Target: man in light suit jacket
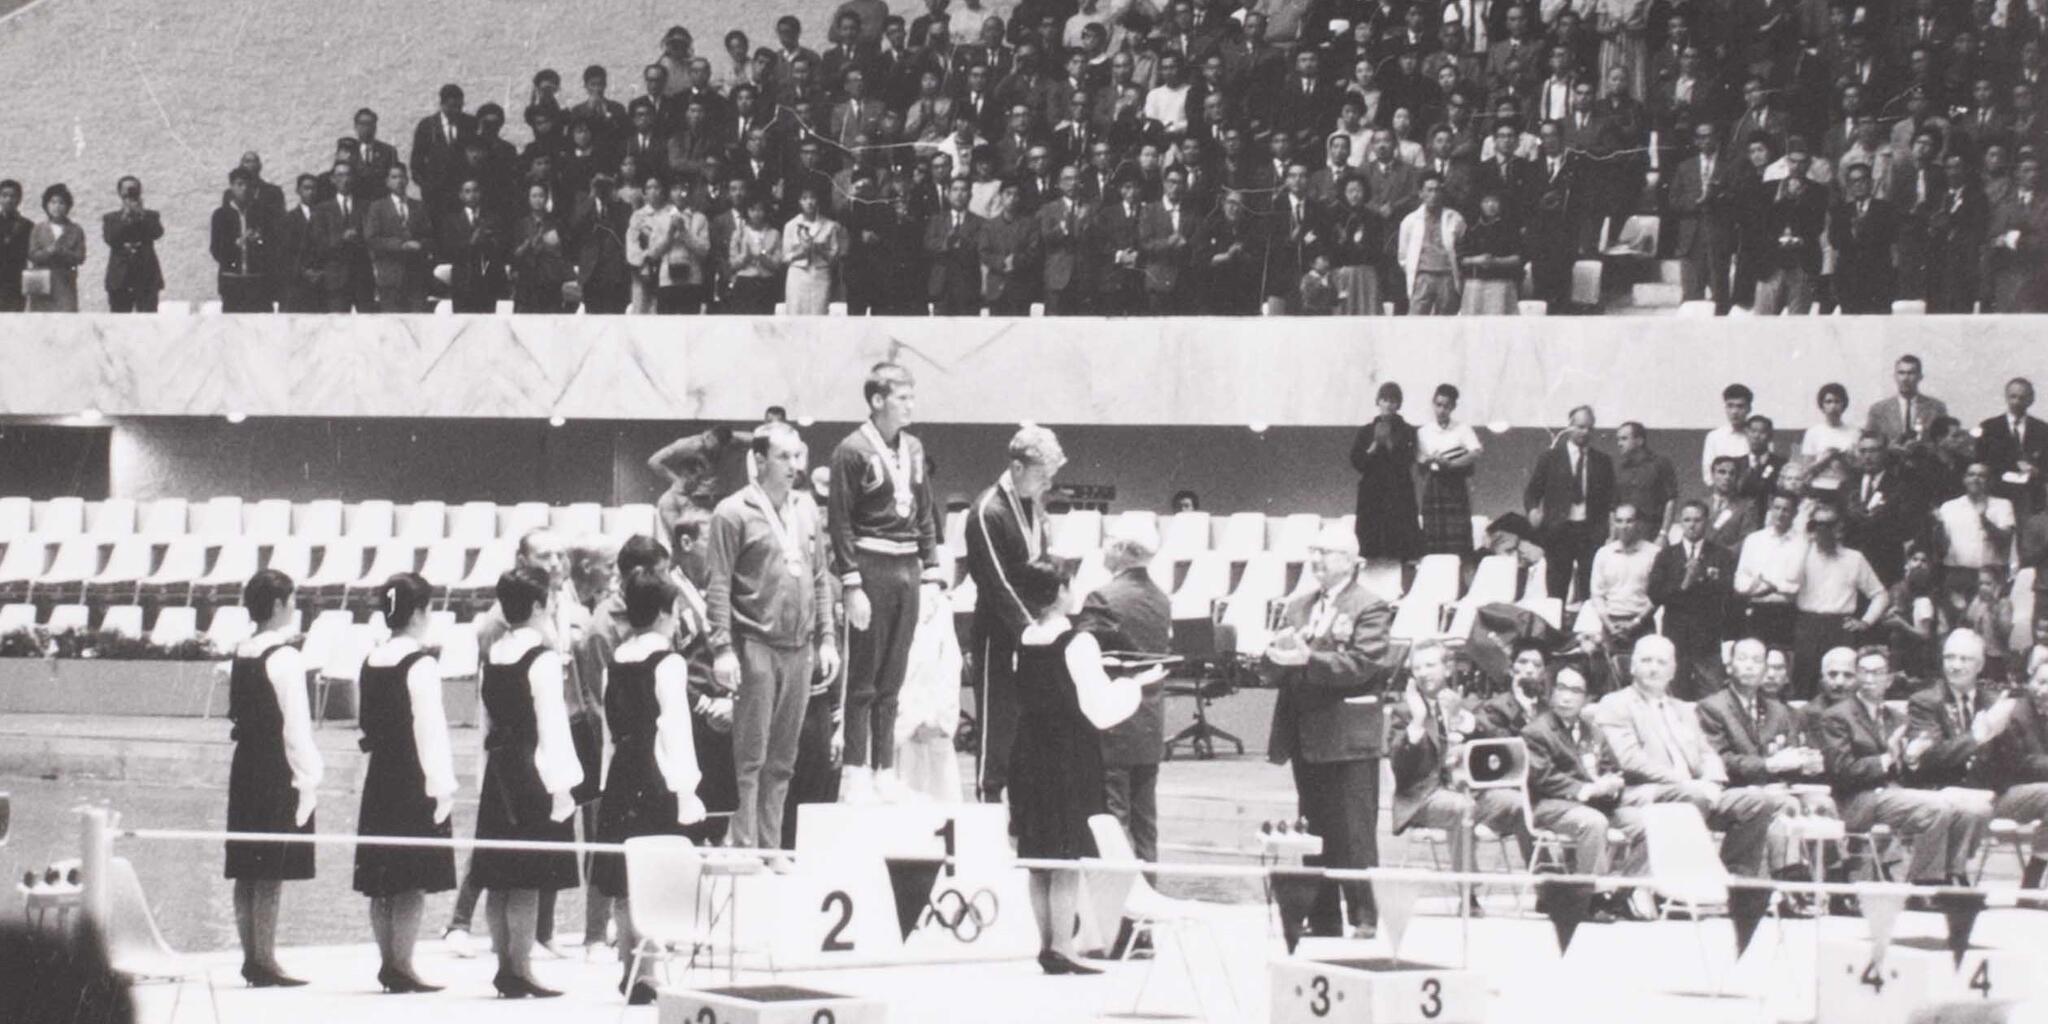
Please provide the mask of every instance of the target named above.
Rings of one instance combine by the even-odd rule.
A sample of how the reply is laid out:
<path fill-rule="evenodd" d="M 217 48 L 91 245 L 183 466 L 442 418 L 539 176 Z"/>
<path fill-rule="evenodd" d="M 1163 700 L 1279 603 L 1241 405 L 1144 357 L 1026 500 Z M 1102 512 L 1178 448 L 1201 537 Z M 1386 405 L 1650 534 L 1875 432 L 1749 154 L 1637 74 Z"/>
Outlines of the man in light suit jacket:
<path fill-rule="evenodd" d="M 1103 651 L 1151 655 L 1167 655 L 1171 648 L 1172 621 L 1170 599 L 1148 573 L 1159 546 L 1156 528 L 1142 525 L 1105 538 L 1104 559 L 1112 579 L 1087 596 L 1074 626 L 1097 634 Z M 1135 714 L 1101 734 L 1106 808 L 1124 825 L 1139 859 L 1156 862 L 1158 829 L 1157 786 L 1164 749 L 1163 687 L 1147 687 Z"/>
<path fill-rule="evenodd" d="M 2004 395 L 2007 411 L 2004 415 L 1987 418 L 1981 423 L 1976 443 L 1976 461 L 1984 463 L 1993 473 L 1991 495 L 2008 499 L 2022 517 L 2043 507 L 2044 485 L 2043 471 L 2048 469 L 2048 423 L 2028 414 L 2035 396 L 2033 386 L 2027 378 L 2017 377 L 2007 382 Z"/>
<path fill-rule="evenodd" d="M 1895 395 L 1873 403 L 1867 414 L 1866 429 L 1878 434 L 1889 446 L 1921 438 L 1933 422 L 1948 415 L 1945 403 L 1938 398 L 1921 393 L 1920 386 L 1924 373 L 1921 359 L 1908 353 L 1899 357 L 1894 364 Z"/>
<path fill-rule="evenodd" d="M 371 254 L 379 310 L 385 312 L 426 312 L 427 251 L 434 232 L 424 204 L 407 196 L 409 175 L 403 166 L 393 166 L 386 177 L 389 195 L 370 205 L 364 216 L 363 236 Z"/>
<path fill-rule="evenodd" d="M 1683 503 L 1678 516 L 1681 538 L 1658 551 L 1650 574 L 1649 593 L 1652 603 L 1663 608 L 1661 634 L 1672 640 L 1680 662 L 1672 690 L 1681 699 L 1698 700 L 1721 685 L 1721 643 L 1734 616 L 1732 585 L 1735 569 L 1735 554 L 1707 538 L 1707 504 L 1696 500 Z"/>
<path fill-rule="evenodd" d="M 1679 161 L 1668 192 L 1668 205 L 1677 227 L 1674 256 L 1685 263 L 1684 298 L 1691 301 L 1705 296 L 1713 298 L 1717 314 L 1725 315 L 1732 303 L 1730 272 L 1736 240 L 1736 195 L 1740 170 L 1736 161 L 1721 156 L 1719 135 L 1713 123 L 1703 121 L 1694 128 L 1695 153 Z"/>
<path fill-rule="evenodd" d="M 1313 863 L 1330 868 L 1360 869 L 1378 866 L 1377 809 L 1384 722 L 1379 698 L 1397 667 L 1388 641 L 1393 609 L 1361 580 L 1357 541 L 1350 531 L 1337 527 L 1322 530 L 1311 548 L 1314 583 L 1287 600 L 1282 627 L 1266 651 L 1259 673 L 1278 688 L 1268 749 L 1273 764 L 1291 764 L 1302 815 L 1311 833 L 1323 839 L 1324 851 Z M 1340 887 L 1354 934 L 1370 938 L 1378 920 L 1369 884 L 1360 881 L 1322 884 L 1308 922 L 1310 934 L 1341 936 L 1345 919 L 1339 904 Z"/>
<path fill-rule="evenodd" d="M 1448 652 L 1441 643 L 1428 639 L 1411 648 L 1408 662 L 1410 687 L 1387 713 L 1387 743 L 1395 787 L 1392 808 L 1396 836 L 1412 827 L 1444 829 L 1448 835 L 1454 870 L 1474 871 L 1473 829 L 1482 823 L 1502 835 L 1513 835 L 1520 841 L 1526 859 L 1532 839 L 1523 815 L 1519 792 L 1493 788 L 1471 794 L 1457 769 L 1463 763 L 1465 742 L 1480 732 L 1476 716 L 1464 708 L 1462 695 L 1448 684 Z"/>
<path fill-rule="evenodd" d="M 1606 538 L 1606 529 L 1614 504 L 1615 477 L 1611 458 L 1589 446 L 1596 419 L 1590 405 L 1572 409 L 1561 443 L 1546 450 L 1537 463 L 1524 490 L 1524 508 L 1539 533 L 1540 542 L 1546 553 L 1546 579 L 1549 596 L 1570 602 L 1574 583 L 1581 601 L 1590 594 L 1590 576 L 1593 557 Z"/>
<path fill-rule="evenodd" d="M 1452 315 L 1460 308 L 1462 285 L 1459 245 L 1467 227 L 1461 214 L 1445 202 L 1442 177 L 1432 171 L 1423 176 L 1420 189 L 1421 203 L 1399 222 L 1397 255 L 1406 285 L 1402 293 L 1411 315 Z"/>
<path fill-rule="evenodd" d="M 1705 735 L 1694 707 L 1669 695 L 1676 667 L 1675 650 L 1669 638 L 1653 635 L 1639 639 L 1632 654 L 1629 687 L 1607 695 L 1597 704 L 1596 720 L 1627 783 L 1616 817 L 1640 823 L 1640 808 L 1659 803 L 1690 803 L 1698 809 L 1708 827 L 1724 832 L 1721 860 L 1732 873 L 1754 877 L 1764 874 L 1764 852 L 1780 817 L 1798 813 L 1797 800 L 1756 787 L 1731 788 L 1727 767 Z M 1639 873 L 1647 867 L 1646 844 L 1638 844 L 1624 873 Z"/>

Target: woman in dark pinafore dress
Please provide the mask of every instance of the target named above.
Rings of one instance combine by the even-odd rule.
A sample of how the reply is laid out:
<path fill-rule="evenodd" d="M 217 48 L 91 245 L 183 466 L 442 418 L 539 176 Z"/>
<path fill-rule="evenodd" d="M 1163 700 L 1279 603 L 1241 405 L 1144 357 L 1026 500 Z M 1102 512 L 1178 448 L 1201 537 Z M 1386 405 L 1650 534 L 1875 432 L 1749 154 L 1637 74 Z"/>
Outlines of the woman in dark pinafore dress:
<path fill-rule="evenodd" d="M 428 627 L 432 586 L 415 573 L 393 575 L 380 590 L 380 608 L 393 635 L 368 655 L 359 679 L 361 747 L 369 756 L 357 827 L 360 837 L 450 838 L 451 812 L 457 786 L 442 697 L 442 682 L 438 660 L 421 646 Z M 355 856 L 354 889 L 370 898 L 370 919 L 380 953 L 379 982 L 388 993 L 439 991 L 417 977 L 412 960 L 426 893 L 448 891 L 456 884 L 452 849 L 358 845 Z"/>
<path fill-rule="evenodd" d="M 1099 731 L 1127 719 L 1139 706 L 1143 688 L 1165 678 L 1159 667 L 1132 678 L 1112 679 L 1105 672 L 1095 635 L 1074 628 L 1064 612 L 1070 596 L 1063 573 L 1055 564 L 1041 559 L 1022 567 L 1011 579 L 1012 587 L 1035 621 L 1021 633 L 1014 679 L 1020 707 L 1009 777 L 1011 824 L 1019 858 L 1076 860 L 1098 855 L 1088 822 L 1091 816 L 1105 812 L 1103 770 Z M 1041 939 L 1040 965 L 1047 974 L 1097 974 L 1074 958 L 1072 930 L 1052 923 L 1073 921 L 1079 905 L 1077 872 L 1032 870 L 1031 895 Z"/>
<path fill-rule="evenodd" d="M 280 571 L 262 570 L 245 584 L 242 602 L 259 631 L 237 649 L 230 671 L 230 715 L 234 745 L 229 781 L 227 832 L 312 834 L 314 806 L 324 766 L 312 736 L 304 661 L 291 642 L 294 582 Z M 228 840 L 226 844 L 225 877 L 233 880 L 236 923 L 244 953 L 242 975 L 252 987 L 291 987 L 305 983 L 286 975 L 274 959 L 282 881 L 311 879 L 314 875 L 313 845 Z"/>
<path fill-rule="evenodd" d="M 476 838 L 573 843 L 574 788 L 584 776 L 574 747 L 564 696 L 564 663 L 537 627 L 549 610 L 550 588 L 544 573 L 525 566 L 506 572 L 497 583 L 497 599 L 510 629 L 484 653 L 481 693 L 486 719 L 486 765 L 479 801 Z M 561 992 L 538 985 L 531 974 L 531 953 L 537 934 L 539 891 L 573 888 L 579 884 L 578 861 L 573 850 L 537 851 L 478 848 L 471 867 L 479 887 L 488 892 L 487 915 L 500 966 L 493 982 L 501 997 L 557 997 Z"/>
<path fill-rule="evenodd" d="M 598 813 L 597 839 L 612 844 L 648 835 L 678 835 L 707 815 L 696 789 L 702 778 L 692 730 L 688 672 L 684 657 L 675 651 L 671 612 L 677 591 L 658 569 L 643 566 L 630 572 L 621 585 L 628 623 L 636 632 L 613 651 L 607 667 L 605 695 L 606 722 L 615 744 Z M 595 856 L 591 880 L 601 894 L 615 900 L 620 956 L 627 966 L 619 987 L 633 1005 L 652 1003 L 656 994 L 650 983 L 631 975 L 639 936 L 632 923 L 624 855 L 606 853 Z M 643 978 L 652 961 L 643 962 Z"/>

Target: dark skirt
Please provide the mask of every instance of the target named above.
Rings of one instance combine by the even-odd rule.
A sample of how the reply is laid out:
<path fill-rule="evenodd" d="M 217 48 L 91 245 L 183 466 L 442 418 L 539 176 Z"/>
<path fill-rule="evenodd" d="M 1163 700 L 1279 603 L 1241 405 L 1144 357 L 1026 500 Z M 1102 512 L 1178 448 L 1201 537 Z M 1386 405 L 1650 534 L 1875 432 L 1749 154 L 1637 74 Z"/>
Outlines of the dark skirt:
<path fill-rule="evenodd" d="M 489 751 L 479 802 L 476 838 L 570 843 L 574 841 L 573 815 L 557 823 L 548 817 L 553 803 L 533 762 L 534 746 L 526 744 L 514 744 Z M 473 856 L 472 871 L 477 885 L 484 889 L 572 889 L 579 883 L 579 867 L 574 851 L 531 851 L 478 848 Z"/>
<path fill-rule="evenodd" d="M 1017 840 L 1017 855 L 1024 858 L 1081 859 L 1098 855 L 1088 823 L 1090 816 L 1105 813 L 1104 778 L 1099 733 L 1068 718 L 1037 714 L 1028 709 L 1020 715 L 1012 751 L 1008 786 L 1012 832 Z"/>
<path fill-rule="evenodd" d="M 1471 521 L 1471 508 L 1467 478 L 1463 474 L 1425 473 L 1419 501 L 1423 535 L 1423 549 L 1426 554 L 1454 554 L 1464 558 L 1472 552 L 1473 531 Z"/>
<path fill-rule="evenodd" d="M 314 834 L 315 822 L 311 816 L 303 828 L 295 824 L 298 796 L 285 755 L 282 736 L 266 731 L 264 735 L 237 741 L 231 762 L 227 819 L 227 832 Z M 226 842 L 224 877 L 239 880 L 305 880 L 315 877 L 315 851 L 312 844 L 235 841 Z"/>
<path fill-rule="evenodd" d="M 654 755 L 654 734 L 618 738 L 599 806 L 596 833 L 599 842 L 616 844 L 639 836 L 684 834 L 677 822 L 678 799 L 661 776 Z M 605 852 L 593 855 L 591 883 L 608 898 L 623 898 L 629 895 L 623 854 Z"/>
<path fill-rule="evenodd" d="M 415 756 L 409 746 L 403 751 L 371 753 L 363 789 L 358 829 L 359 836 L 451 839 L 452 818 L 437 824 L 434 820 L 434 801 L 423 792 L 424 781 Z M 422 848 L 360 845 L 356 848 L 353 884 L 354 890 L 369 897 L 386 897 L 412 892 L 443 892 L 455 887 L 454 851 L 449 848 Z"/>

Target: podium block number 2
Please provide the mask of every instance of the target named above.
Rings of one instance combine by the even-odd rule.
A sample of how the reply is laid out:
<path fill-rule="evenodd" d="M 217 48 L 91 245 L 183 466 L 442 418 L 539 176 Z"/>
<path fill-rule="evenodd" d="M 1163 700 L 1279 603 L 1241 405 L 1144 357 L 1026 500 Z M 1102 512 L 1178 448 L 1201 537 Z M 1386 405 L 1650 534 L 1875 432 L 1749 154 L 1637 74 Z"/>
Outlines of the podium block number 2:
<path fill-rule="evenodd" d="M 827 894 L 820 907 L 821 912 L 831 913 L 836 906 L 838 914 L 837 920 L 825 934 L 820 948 L 822 952 L 842 952 L 854 949 L 854 943 L 839 938 L 851 923 L 854 907 L 852 897 L 842 890 L 833 890 Z"/>

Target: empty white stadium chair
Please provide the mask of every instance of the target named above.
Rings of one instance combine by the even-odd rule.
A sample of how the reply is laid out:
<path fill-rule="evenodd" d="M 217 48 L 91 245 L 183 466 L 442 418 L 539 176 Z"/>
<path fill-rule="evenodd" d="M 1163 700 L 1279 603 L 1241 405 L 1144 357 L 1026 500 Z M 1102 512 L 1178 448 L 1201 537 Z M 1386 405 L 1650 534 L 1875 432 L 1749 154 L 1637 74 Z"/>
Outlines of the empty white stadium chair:
<path fill-rule="evenodd" d="M 466 573 L 471 546 L 463 540 L 451 538 L 434 543 L 427 548 L 419 573 L 429 584 L 441 588 L 455 587 L 463 581 Z"/>
<path fill-rule="evenodd" d="M 1102 514 L 1095 510 L 1073 510 L 1062 515 L 1051 517 L 1048 522 L 1048 550 L 1056 557 L 1077 558 L 1091 551 L 1099 550 L 1102 542 Z"/>
<path fill-rule="evenodd" d="M 1244 561 L 1254 554 L 1265 550 L 1266 518 L 1262 512 L 1239 512 L 1213 523 L 1213 549 L 1223 554 L 1232 561 Z"/>
<path fill-rule="evenodd" d="M 396 534 L 396 512 L 393 503 L 387 500 L 376 499 L 362 502 L 345 508 L 343 538 L 364 545 L 374 544 L 393 538 Z"/>
<path fill-rule="evenodd" d="M 169 588 L 188 587 L 206 573 L 208 549 L 204 542 L 196 538 L 180 537 L 169 542 L 162 560 L 151 575 L 142 582 L 145 588 Z"/>
<path fill-rule="evenodd" d="M 1322 529 L 1322 518 L 1314 513 L 1298 513 L 1284 516 L 1267 517 L 1267 549 L 1281 555 L 1290 560 L 1300 561 L 1308 559 L 1310 547 Z"/>
<path fill-rule="evenodd" d="M 498 512 L 498 523 L 495 537 L 517 538 L 532 530 L 547 528 L 550 524 L 550 510 L 548 504 L 541 502 L 528 502 L 510 506 L 501 507 Z M 565 541 L 573 538 L 565 537 Z"/>
<path fill-rule="evenodd" d="M 65 604 L 53 607 L 45 627 L 52 633 L 56 633 L 85 630 L 88 626 L 90 614 L 87 606 L 83 604 Z"/>
<path fill-rule="evenodd" d="M 342 537 L 345 517 L 343 502 L 333 499 L 321 499 L 299 506 L 294 512 L 291 532 L 293 536 L 312 543 L 324 543 Z"/>
<path fill-rule="evenodd" d="M 176 606 L 159 609 L 156 621 L 149 634 L 150 642 L 161 647 L 170 647 L 184 642 L 197 635 L 197 609 L 187 606 Z"/>
<path fill-rule="evenodd" d="M 1102 550 L 1098 548 L 1079 555 L 1079 562 L 1068 585 L 1071 598 L 1070 614 L 1079 611 L 1088 595 L 1110 581 L 1113 577 L 1105 563 Z"/>
<path fill-rule="evenodd" d="M 1402 599 L 1403 593 L 1401 562 L 1381 559 L 1371 559 L 1364 562 L 1360 578 L 1362 584 L 1370 591 L 1389 603 Z"/>
<path fill-rule="evenodd" d="M 1149 531 L 1156 536 L 1160 528 L 1160 517 L 1155 511 L 1139 509 L 1120 512 L 1106 518 L 1103 527 L 1105 541 L 1112 536 L 1138 534 Z"/>
<path fill-rule="evenodd" d="M 107 539 L 133 535 L 137 529 L 137 503 L 131 498 L 112 498 L 104 501 L 91 503 L 87 509 L 86 532 L 92 536 Z M 0 528 L 0 536 L 5 534 L 4 528 Z"/>
<path fill-rule="evenodd" d="M 443 501 L 420 501 L 407 506 L 398 513 L 396 529 L 392 538 L 410 543 L 416 546 L 422 546 L 447 536 L 448 509 Z"/>
<path fill-rule="evenodd" d="M 1230 590 L 1231 562 L 1222 552 L 1207 551 L 1196 554 L 1190 561 L 1186 573 L 1171 598 L 1172 616 L 1177 619 L 1208 618 L 1215 602 L 1227 596 Z"/>
<path fill-rule="evenodd" d="M 101 567 L 101 557 L 105 548 L 98 541 L 75 534 L 62 540 L 53 559 L 40 578 L 35 581 L 38 587 L 81 585 L 97 575 Z"/>
<path fill-rule="evenodd" d="M 1247 560 L 1245 567 L 1227 601 L 1222 622 L 1235 628 L 1238 653 L 1256 655 L 1264 651 L 1270 640 L 1270 631 L 1267 627 L 1270 605 L 1286 595 L 1287 560 L 1275 552 L 1259 552 Z"/>
<path fill-rule="evenodd" d="M 0 607 L 0 635 L 33 628 L 37 623 L 38 610 L 33 604 L 23 603 L 12 603 Z"/>
<path fill-rule="evenodd" d="M 458 623 L 457 617 L 453 611 L 443 610 L 434 610 L 427 613 L 429 624 L 422 643 L 427 646 L 436 646 L 442 643 L 450 629 Z"/>
<path fill-rule="evenodd" d="M 33 501 L 26 497 L 13 496 L 0 498 L 0 540 L 30 533 L 33 525 Z"/>
<path fill-rule="evenodd" d="M 1413 641 L 1440 635 L 1438 627 L 1439 621 L 1438 614 L 1441 606 L 1419 601 L 1405 601 L 1397 605 L 1393 620 L 1389 628 L 1389 635 L 1392 639 Z"/>
<path fill-rule="evenodd" d="M 494 589 L 500 576 L 513 567 L 516 561 L 517 540 L 504 540 L 488 544 L 479 549 L 475 560 L 466 574 L 458 575 L 456 582 L 448 585 L 455 589 L 473 591 L 489 591 Z"/>
<path fill-rule="evenodd" d="M 1413 582 L 1404 596 L 1403 601 L 1419 601 L 1440 606 L 1455 602 L 1459 595 L 1461 564 L 1458 556 L 1449 554 L 1426 555 L 1418 562 Z"/>
<path fill-rule="evenodd" d="M 220 545 L 219 552 L 208 571 L 195 581 L 195 585 L 225 591 L 239 588 L 260 569 L 260 553 L 255 542 L 238 538 L 228 539 Z"/>
<path fill-rule="evenodd" d="M 394 540 L 377 546 L 368 566 L 360 577 L 351 584 L 352 588 L 367 589 L 380 586 L 392 576 L 398 573 L 415 571 L 419 548 L 407 540 Z"/>
<path fill-rule="evenodd" d="M 137 531 L 141 536 L 160 542 L 184 536 L 188 533 L 189 505 L 184 498 L 161 498 L 152 501 L 142 510 Z"/>
<path fill-rule="evenodd" d="M 254 635 L 255 629 L 247 610 L 240 605 L 224 605 L 215 609 L 211 620 L 206 631 L 206 635 L 215 648 L 223 652 L 232 652 L 237 645 Z M 166 609 L 160 612 L 160 621 L 162 615 L 178 609 Z"/>
<path fill-rule="evenodd" d="M 447 538 L 476 546 L 495 540 L 499 536 L 498 507 L 494 502 L 477 501 L 465 503 L 449 512 Z"/>
<path fill-rule="evenodd" d="M 59 538 L 75 536 L 85 533 L 85 501 L 80 497 L 60 497 L 36 504 L 34 511 L 34 521 L 33 532 L 44 537 Z"/>
<path fill-rule="evenodd" d="M 653 536 L 667 546 L 669 539 L 659 537 L 658 521 L 653 504 L 629 504 L 616 507 L 607 507 L 603 512 L 603 532 L 608 537 L 620 540 L 637 535 Z"/>
<path fill-rule="evenodd" d="M 478 676 L 480 669 L 479 641 L 475 624 L 464 623 L 451 625 L 441 634 L 440 643 L 439 665 L 444 678 L 472 678 Z"/>
<path fill-rule="evenodd" d="M 346 610 L 330 609 L 318 613 L 306 630 L 302 654 L 308 667 L 317 669 L 324 665 L 333 647 L 344 633 L 355 624 L 352 613 Z"/>
<path fill-rule="evenodd" d="M 217 496 L 190 510 L 189 521 L 189 531 L 192 535 L 217 542 L 229 538 L 239 537 L 242 533 L 243 498 L 235 496 Z"/>
<path fill-rule="evenodd" d="M 149 575 L 152 567 L 153 553 L 151 542 L 143 538 L 130 536 L 118 539 L 112 545 L 103 568 L 86 583 L 95 591 L 110 590 L 132 595 L 139 582 Z"/>
<path fill-rule="evenodd" d="M 1492 603 L 1512 603 L 1515 599 L 1515 581 L 1516 558 L 1512 555 L 1491 555 L 1480 559 L 1470 584 L 1455 606 L 1451 623 L 1447 631 L 1449 636 L 1461 638 L 1468 636 L 1477 611 L 1481 606 Z"/>
<path fill-rule="evenodd" d="M 335 685 L 354 690 L 359 683 L 361 670 L 368 655 L 389 633 L 380 620 L 368 623 L 350 623 L 335 635 L 317 666 L 317 679 L 315 703 L 312 711 L 315 722 L 324 719 L 330 691 Z"/>
<path fill-rule="evenodd" d="M 602 506 L 597 503 L 590 502 L 560 506 L 550 509 L 548 523 L 551 529 L 569 539 L 601 535 L 603 531 Z"/>
<path fill-rule="evenodd" d="M 1171 595 L 1175 589 L 1177 560 L 1165 555 L 1158 555 L 1147 567 L 1148 577 L 1163 591 Z"/>
<path fill-rule="evenodd" d="M 266 544 L 291 535 L 292 531 L 292 503 L 284 499 L 264 499 L 245 507 L 241 536 L 260 544 Z"/>
<path fill-rule="evenodd" d="M 48 564 L 54 544 L 46 538 L 35 536 L 16 536 L 9 542 L 4 557 L 0 557 L 0 584 L 30 584 L 42 576 Z"/>
<path fill-rule="evenodd" d="M 351 540 L 340 540 L 324 544 L 317 565 L 301 583 L 302 587 L 315 588 L 347 587 L 355 583 L 363 574 L 365 567 L 363 545 Z"/>
<path fill-rule="evenodd" d="M 1486 528 L 1490 520 L 1484 516 L 1472 516 L 1471 520 L 1472 524 L 1472 545 L 1475 550 L 1485 550 L 1486 544 L 1485 540 Z"/>
<path fill-rule="evenodd" d="M 304 587 L 312 574 L 312 548 L 308 541 L 293 536 L 276 540 L 271 546 L 268 558 L 263 567 L 281 572 L 292 579 L 297 586 Z"/>
<path fill-rule="evenodd" d="M 1182 512 L 1163 519 L 1161 525 L 1161 554 L 1183 562 L 1210 548 L 1211 518 L 1207 512 Z"/>
<path fill-rule="evenodd" d="M 107 608 L 101 622 L 101 630 L 133 638 L 141 638 L 143 634 L 143 609 L 137 605 L 115 605 Z"/>
<path fill-rule="evenodd" d="M 1520 599 L 1524 601 L 1548 599 L 1552 596 L 1548 593 L 1547 571 L 1547 562 L 1539 560 L 1528 571 Z"/>

